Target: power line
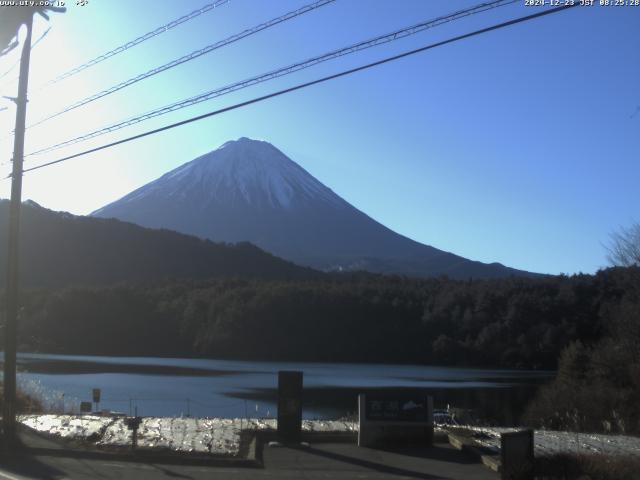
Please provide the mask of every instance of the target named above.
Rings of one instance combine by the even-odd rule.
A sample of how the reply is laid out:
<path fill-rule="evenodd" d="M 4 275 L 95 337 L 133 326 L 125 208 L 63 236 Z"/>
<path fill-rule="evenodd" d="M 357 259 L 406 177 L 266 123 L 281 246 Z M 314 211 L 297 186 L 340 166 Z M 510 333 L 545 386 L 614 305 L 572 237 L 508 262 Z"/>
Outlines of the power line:
<path fill-rule="evenodd" d="M 497 0 L 485 3 L 444 16 L 430 20 L 339 49 L 238 82 L 185 99 L 91 132 L 30 153 L 26 156 L 42 154 L 94 138 L 147 120 L 162 115 L 194 105 L 270 80 L 294 73 L 327 61 L 383 44 L 388 43 L 455 20 L 491 9 L 511 4 L 520 0 Z"/>
<path fill-rule="evenodd" d="M 173 28 L 212 10 L 217 7 L 226 4 L 230 0 L 216 0 L 190 13 L 170 22 L 115 48 L 76 67 L 60 75 L 46 83 L 45 85 L 51 85 L 57 83 L 101 62 L 106 60 L 135 46 L 159 35 L 164 33 Z"/>
<path fill-rule="evenodd" d="M 334 2 L 336 0 L 318 0 L 312 3 L 236 34 L 218 42 L 208 45 L 172 61 L 131 78 L 109 88 L 78 101 L 57 112 L 46 117 L 28 126 L 29 129 L 68 112 L 123 89 L 136 83 L 177 66 L 200 57 L 213 51 L 233 43 L 269 28 Z"/>
<path fill-rule="evenodd" d="M 24 170 L 25 173 L 57 164 L 92 153 L 158 133 L 184 125 L 244 107 L 299 90 L 381 65 L 438 47 L 475 36 L 559 12 L 580 5 L 576 4 L 561 6 L 518 18 L 435 43 L 354 68 L 291 87 L 230 106 L 142 133 L 52 161 L 41 164 Z"/>

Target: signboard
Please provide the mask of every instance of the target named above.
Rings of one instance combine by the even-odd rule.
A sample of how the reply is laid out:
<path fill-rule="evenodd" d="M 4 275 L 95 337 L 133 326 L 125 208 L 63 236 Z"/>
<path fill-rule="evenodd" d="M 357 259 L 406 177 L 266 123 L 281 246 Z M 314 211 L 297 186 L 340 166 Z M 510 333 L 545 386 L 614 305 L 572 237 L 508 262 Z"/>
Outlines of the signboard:
<path fill-rule="evenodd" d="M 374 394 L 365 396 L 365 414 L 368 421 L 421 422 L 429 421 L 430 417 L 428 397 L 417 395 L 387 395 L 383 396 Z"/>
<path fill-rule="evenodd" d="M 302 402 L 303 372 L 299 371 L 278 371 L 278 417 L 277 428 L 278 438 L 284 442 L 299 442 L 301 436 L 302 414 Z"/>
<path fill-rule="evenodd" d="M 381 392 L 373 392 L 359 395 L 358 399 L 359 411 L 359 423 L 358 446 L 395 446 L 401 444 L 424 444 L 431 445 L 433 441 L 433 401 L 431 397 L 420 391 L 410 391 L 398 389 Z"/>
<path fill-rule="evenodd" d="M 501 434 L 501 443 L 502 479 L 507 480 L 534 480 L 534 434 L 532 429 L 518 431 Z"/>
<path fill-rule="evenodd" d="M 142 422 L 142 418 L 140 417 L 129 417 L 124 420 L 124 421 L 126 425 L 129 430 L 137 430 Z"/>
<path fill-rule="evenodd" d="M 80 403 L 80 412 L 83 413 L 87 413 L 92 411 L 92 403 L 90 402 L 84 402 L 84 401 Z"/>
<path fill-rule="evenodd" d="M 99 388 L 95 388 L 92 390 L 93 402 L 96 403 L 100 403 L 101 391 Z"/>

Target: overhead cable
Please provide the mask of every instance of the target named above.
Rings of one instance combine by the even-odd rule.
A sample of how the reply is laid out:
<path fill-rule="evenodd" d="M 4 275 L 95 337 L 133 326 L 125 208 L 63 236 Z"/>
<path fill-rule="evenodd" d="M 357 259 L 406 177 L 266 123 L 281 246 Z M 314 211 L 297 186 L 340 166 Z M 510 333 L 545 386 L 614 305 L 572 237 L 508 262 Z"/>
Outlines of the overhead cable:
<path fill-rule="evenodd" d="M 61 74 L 49 81 L 46 85 L 57 83 L 101 62 L 106 60 L 131 48 L 150 39 L 162 34 L 179 25 L 191 20 L 220 6 L 229 2 L 231 0 L 217 0 L 172 21 L 121 45 L 82 64 Z"/>
<path fill-rule="evenodd" d="M 33 171 L 106 149 L 188 124 L 267 100 L 276 97 L 345 76 L 397 60 L 438 47 L 506 27 L 556 13 L 580 5 L 576 3 L 545 10 L 537 13 L 518 18 L 488 27 L 412 50 L 364 65 L 304 83 L 233 105 L 155 129 L 106 144 L 55 160 L 25 169 L 24 172 Z"/>
<path fill-rule="evenodd" d="M 336 0 L 318 0 L 312 3 L 231 36 L 225 39 L 206 46 L 165 64 L 157 67 L 126 80 L 116 85 L 78 101 L 53 114 L 49 115 L 30 125 L 28 128 L 34 127 L 54 118 L 125 88 L 148 78 L 177 66 L 200 57 L 213 51 L 269 28 L 334 2 Z"/>
<path fill-rule="evenodd" d="M 152 118 L 201 103 L 251 86 L 305 69 L 324 62 L 386 43 L 391 42 L 452 21 L 498 7 L 514 3 L 520 0 L 496 0 L 430 20 L 336 50 L 244 80 L 179 101 L 99 129 L 77 137 L 31 152 L 27 156 L 38 155 L 81 142 L 145 121 Z"/>

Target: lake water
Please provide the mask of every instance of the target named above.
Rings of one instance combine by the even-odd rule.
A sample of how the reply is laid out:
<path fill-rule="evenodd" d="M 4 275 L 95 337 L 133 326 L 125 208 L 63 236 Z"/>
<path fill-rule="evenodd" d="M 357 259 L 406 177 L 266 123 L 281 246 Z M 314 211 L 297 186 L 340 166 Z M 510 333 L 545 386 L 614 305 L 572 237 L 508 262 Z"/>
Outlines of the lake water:
<path fill-rule="evenodd" d="M 305 418 L 338 418 L 355 412 L 357 394 L 366 390 L 392 387 L 425 389 L 433 395 L 436 408 L 449 404 L 455 407 L 474 410 L 479 416 L 505 424 L 513 424 L 538 387 L 551 379 L 554 372 L 525 371 L 422 366 L 418 365 L 354 364 L 243 361 L 200 359 L 75 356 L 32 354 L 19 354 L 19 383 L 23 389 L 38 394 L 49 407 L 58 410 L 78 409 L 80 401 L 91 401 L 92 388 L 101 388 L 101 400 L 99 408 L 131 414 L 137 413 L 144 416 L 172 416 L 263 417 L 276 416 L 277 371 L 282 370 L 300 370 L 304 372 L 304 391 L 303 414 Z"/>

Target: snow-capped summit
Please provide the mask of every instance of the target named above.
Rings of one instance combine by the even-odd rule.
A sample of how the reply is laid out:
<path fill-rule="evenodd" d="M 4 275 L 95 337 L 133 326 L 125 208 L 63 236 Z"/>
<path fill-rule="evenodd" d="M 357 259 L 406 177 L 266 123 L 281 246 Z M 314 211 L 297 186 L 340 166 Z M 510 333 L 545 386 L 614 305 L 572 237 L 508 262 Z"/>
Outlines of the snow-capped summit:
<path fill-rule="evenodd" d="M 455 277 L 493 277 L 524 273 L 500 265 L 474 262 L 411 240 L 388 229 L 349 204 L 270 143 L 242 137 L 225 143 L 215 150 L 185 164 L 91 214 L 100 217 L 112 217 L 154 228 L 165 228 L 214 240 L 228 242 L 249 241 L 276 255 L 298 263 L 326 270 L 364 270 L 425 276 L 446 274 Z"/>
<path fill-rule="evenodd" d="M 125 197 L 121 201 L 128 202 L 159 193 L 165 196 L 183 198 L 190 195 L 197 195 L 200 201 L 206 204 L 218 202 L 244 203 L 259 209 L 274 208 L 291 209 L 311 201 L 324 201 L 328 203 L 339 203 L 341 199 L 271 144 L 242 137 L 235 141 L 226 142 L 217 149 L 202 156 L 166 174 L 157 180 Z M 95 215 L 100 215 L 101 209 Z"/>

